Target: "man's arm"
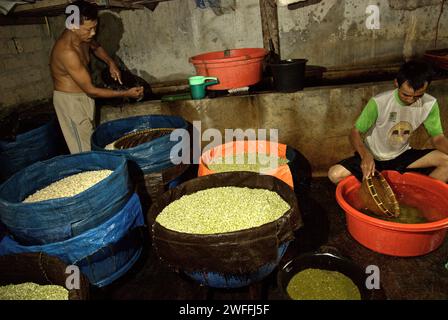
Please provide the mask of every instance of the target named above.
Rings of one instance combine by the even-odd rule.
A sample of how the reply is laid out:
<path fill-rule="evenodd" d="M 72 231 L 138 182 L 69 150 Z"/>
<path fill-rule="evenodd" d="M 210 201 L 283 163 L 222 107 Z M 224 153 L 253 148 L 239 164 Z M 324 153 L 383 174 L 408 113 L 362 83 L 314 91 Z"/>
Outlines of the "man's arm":
<path fill-rule="evenodd" d="M 377 119 L 378 115 L 378 107 L 376 102 L 372 97 L 369 101 L 358 118 L 355 124 L 350 133 L 349 139 L 353 147 L 359 154 L 362 160 L 361 163 L 361 167 L 363 174 L 364 178 L 370 175 L 374 175 L 375 167 L 374 157 L 365 145 L 361 134 L 366 132 L 373 126 Z"/>
<path fill-rule="evenodd" d="M 362 159 L 363 158 L 372 154 L 370 152 L 365 145 L 360 131 L 355 127 L 354 126 L 351 130 L 349 138 L 352 146 L 358 152 Z"/>
<path fill-rule="evenodd" d="M 424 122 L 424 125 L 428 133 L 431 137 L 431 142 L 434 147 L 438 150 L 448 155 L 448 139 L 444 136 L 440 116 L 440 111 L 439 106 L 437 100 L 432 107 L 430 112 Z"/>
<path fill-rule="evenodd" d="M 122 84 L 121 75 L 121 73 L 115 62 L 101 46 L 98 42 L 94 41 L 91 41 L 90 45 L 90 49 L 92 50 L 96 57 L 103 61 L 109 66 L 109 70 L 112 78 L 116 81 L 119 81 L 120 84 Z"/>
<path fill-rule="evenodd" d="M 132 88 L 128 90 L 124 91 L 117 91 L 109 89 L 95 87 L 92 82 L 91 77 L 87 69 L 81 62 L 78 55 L 74 52 L 70 51 L 65 51 L 61 56 L 61 61 L 64 67 L 71 77 L 80 88 L 88 95 L 95 98 L 105 98 L 126 97 L 139 98 L 143 93 L 143 87 L 136 88 Z"/>
<path fill-rule="evenodd" d="M 362 160 L 361 163 L 361 169 L 363 173 L 363 179 L 370 175 L 374 175 L 375 167 L 374 157 L 371 153 L 366 147 L 363 141 L 360 131 L 354 126 L 351 131 L 349 136 L 351 144 L 353 147 L 359 154 Z"/>
<path fill-rule="evenodd" d="M 441 134 L 431 138 L 431 141 L 434 147 L 438 150 L 448 155 L 448 139 L 443 135 L 445 134 Z"/>
<path fill-rule="evenodd" d="M 113 64 L 115 63 L 111 57 L 108 54 L 101 46 L 99 43 L 93 40 L 89 43 L 90 48 L 97 58 L 98 58 L 104 62 L 108 65 Z"/>

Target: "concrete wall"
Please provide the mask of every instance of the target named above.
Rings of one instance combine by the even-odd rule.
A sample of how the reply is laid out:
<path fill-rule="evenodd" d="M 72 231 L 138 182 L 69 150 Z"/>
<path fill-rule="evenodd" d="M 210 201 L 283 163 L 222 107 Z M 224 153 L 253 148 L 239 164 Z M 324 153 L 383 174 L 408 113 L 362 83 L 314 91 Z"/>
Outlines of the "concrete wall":
<path fill-rule="evenodd" d="M 161 2 L 153 13 L 150 9 L 115 12 L 107 11 L 101 13 L 98 39 L 110 54 L 116 53 L 130 69 L 149 82 L 155 82 L 184 79 L 195 74 L 194 67 L 188 61 L 189 57 L 206 52 L 223 50 L 227 48 L 256 47 L 263 47 L 262 39 L 259 0 L 244 0 L 226 1 L 232 4 L 224 8 L 222 15 L 216 15 L 210 8 L 204 9 L 197 8 L 194 0 L 174 0 L 166 2 Z"/>
<path fill-rule="evenodd" d="M 394 63 L 415 55 L 420 55 L 427 49 L 432 48 L 435 35 L 434 31 L 440 8 L 440 0 L 377 0 L 323 0 L 318 3 L 295 10 L 279 7 L 278 11 L 282 53 L 283 58 L 308 58 L 309 64 L 320 65 L 337 69 Z M 101 11 L 98 39 L 110 54 L 117 54 L 128 67 L 150 83 L 183 79 L 195 73 L 194 67 L 188 62 L 188 58 L 197 54 L 227 48 L 250 47 L 262 47 L 262 39 L 259 0 L 221 0 L 226 5 L 223 14 L 217 16 L 211 8 L 203 9 L 197 8 L 194 0 L 173 0 L 159 3 L 154 12 L 148 9 L 115 11 Z M 51 97 L 51 81 L 48 70 L 48 56 L 53 39 L 46 33 L 44 25 L 30 26 L 14 26 L 0 27 L 0 87 L 2 91 L 0 106 L 9 106 Z M 365 11 L 368 4 L 377 4 L 380 8 L 380 30 L 368 30 L 364 24 L 368 15 Z M 440 20 L 439 33 L 439 47 L 448 47 L 448 11 L 446 7 Z M 63 29 L 63 16 L 51 19 L 52 37 L 56 37 Z M 23 44 L 24 52 L 18 53 L 11 38 L 16 38 Z"/>
<path fill-rule="evenodd" d="M 182 79 L 195 74 L 194 67 L 188 61 L 189 57 L 205 52 L 242 47 L 262 47 L 260 12 L 258 0 L 223 0 L 224 7 L 221 15 L 216 15 L 211 8 L 203 9 L 197 8 L 194 0 L 174 0 L 160 3 L 154 12 L 148 9 L 115 11 L 101 11 L 98 39 L 105 49 L 111 54 L 117 54 L 130 69 L 150 83 Z M 0 89 L 3 93 L 0 97 L 0 109 L 33 102 L 51 97 L 52 84 L 48 66 L 49 54 L 54 41 L 64 29 L 64 16 L 50 18 L 51 35 L 48 35 L 45 25 L 19 26 L 8 26 L 0 27 Z M 19 45 L 23 45 L 25 51 L 18 53 L 11 38 L 16 38 Z"/>
<path fill-rule="evenodd" d="M 318 3 L 294 10 L 289 10 L 285 7 L 279 7 L 278 11 L 279 21 L 281 54 L 283 58 L 309 58 L 309 64 L 318 65 L 337 69 L 343 67 L 368 66 L 399 62 L 414 56 L 421 56 L 425 51 L 434 47 L 435 29 L 440 11 L 441 0 L 413 0 L 409 1 L 397 0 L 323 0 Z M 448 11 L 445 4 L 445 9 L 440 19 L 438 47 L 443 48 L 448 46 Z M 379 14 L 380 30 L 371 30 L 366 27 L 366 20 L 371 14 L 366 13 L 366 8 L 370 5 L 377 5 L 380 9 Z"/>
<path fill-rule="evenodd" d="M 348 139 L 348 134 L 360 112 L 371 96 L 393 88 L 392 83 L 388 82 L 381 82 L 358 85 L 348 85 L 337 87 L 330 87 L 308 88 L 301 92 L 289 93 L 269 93 L 256 95 L 240 96 L 198 100 L 188 100 L 168 103 L 150 102 L 127 106 L 123 108 L 109 107 L 103 107 L 101 111 L 101 122 L 138 115 L 155 114 L 167 114 L 180 115 L 190 122 L 201 121 L 201 132 L 209 128 L 219 129 L 224 137 L 224 129 L 257 129 L 262 128 L 279 130 L 279 141 L 292 146 L 298 150 L 308 159 L 312 166 L 314 176 L 325 175 L 329 167 L 340 160 L 353 154 L 353 150 Z M 443 127 L 448 130 L 448 93 L 445 79 L 432 82 L 429 92 L 439 99 Z M 412 138 L 412 145 L 416 147 L 428 147 L 428 135 L 422 126 Z M 204 140 L 202 148 L 210 143 Z"/>
<path fill-rule="evenodd" d="M 0 114 L 7 111 L 7 109 L 13 106 L 30 103 L 50 98 L 52 93 L 52 83 L 49 70 L 49 55 L 53 41 L 48 33 L 45 25 L 24 25 L 22 26 L 0 26 Z"/>
<path fill-rule="evenodd" d="M 296 10 L 289 10 L 285 7 L 278 7 L 281 50 L 282 58 L 308 58 L 309 64 L 325 66 L 331 69 L 336 69 L 397 63 L 414 56 L 421 56 L 425 51 L 434 47 L 435 29 L 440 9 L 440 0 L 413 0 L 409 1 L 397 0 L 323 0 L 317 4 L 305 5 L 316 1 L 304 1 L 305 6 Z M 160 3 L 154 12 L 147 9 L 116 12 L 108 11 L 102 12 L 98 38 L 109 52 L 118 54 L 128 67 L 150 83 L 172 80 L 184 79 L 196 71 L 188 61 L 189 57 L 201 53 L 229 48 L 248 47 L 263 47 L 260 17 L 259 0 L 223 0 L 222 3 L 234 3 L 221 15 L 217 15 L 210 9 L 198 9 L 194 0 L 173 0 Z M 369 30 L 366 26 L 366 20 L 370 14 L 366 13 L 367 6 L 372 4 L 379 5 L 380 30 Z M 448 47 L 448 11 L 446 7 L 440 20 L 438 48 Z"/>

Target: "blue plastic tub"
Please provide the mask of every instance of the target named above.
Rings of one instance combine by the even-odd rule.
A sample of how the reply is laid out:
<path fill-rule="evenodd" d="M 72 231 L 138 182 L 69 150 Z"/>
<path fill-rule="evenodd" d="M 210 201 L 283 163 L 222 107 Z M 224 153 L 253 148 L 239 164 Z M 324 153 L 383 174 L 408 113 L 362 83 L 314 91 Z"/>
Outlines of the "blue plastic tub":
<path fill-rule="evenodd" d="M 138 196 L 134 194 L 122 210 L 101 225 L 73 238 L 60 242 L 50 244 L 42 245 L 27 246 L 20 244 L 9 236 L 5 236 L 0 242 L 0 256 L 11 254 L 29 252 L 44 252 L 50 255 L 58 257 L 66 263 L 77 265 L 93 285 L 100 287 L 108 285 L 128 271 L 140 256 L 142 249 L 142 237 L 141 228 L 144 224 L 144 220 L 140 203 Z"/>
<path fill-rule="evenodd" d="M 196 281 L 206 286 L 216 288 L 238 288 L 243 287 L 262 280 L 271 274 L 278 265 L 280 261 L 284 255 L 288 247 L 290 242 L 287 242 L 280 245 L 278 249 L 278 257 L 276 263 L 269 263 L 261 267 L 256 271 L 251 273 L 245 274 L 224 274 L 213 272 L 186 272 L 187 275 Z"/>
<path fill-rule="evenodd" d="M 0 140 L 0 181 L 4 181 L 9 177 L 20 170 L 36 162 L 48 159 L 58 155 L 59 151 L 59 137 L 55 134 L 57 124 L 56 120 L 53 117 L 50 121 L 36 128 L 18 135 L 16 136 L 15 141 L 4 141 Z"/>
<path fill-rule="evenodd" d="M 51 243 L 65 240 L 78 235 L 101 224 L 121 210 L 128 201 L 132 193 L 128 170 L 127 162 L 124 157 L 104 152 L 88 152 L 73 155 L 56 157 L 46 161 L 38 162 L 18 172 L 0 186 L 0 220 L 21 243 L 30 245 Z M 76 196 L 29 203 L 22 202 L 27 196 L 54 182 L 71 175 L 90 170 L 103 170 L 108 169 L 113 171 L 108 177 Z"/>
<path fill-rule="evenodd" d="M 123 136 L 130 133 L 146 129 L 165 128 L 188 129 L 189 125 L 184 119 L 178 116 L 156 115 L 140 116 L 121 119 L 106 122 L 97 127 L 92 136 L 91 141 L 93 150 L 106 151 L 115 154 L 123 155 L 141 170 L 143 174 L 147 174 L 160 171 L 174 166 L 171 160 L 171 149 L 179 143 L 179 141 L 170 141 L 170 135 L 166 135 L 149 142 L 144 143 L 132 148 L 120 150 L 104 150 L 106 146 Z M 185 131 L 181 138 L 186 140 L 188 132 Z"/>

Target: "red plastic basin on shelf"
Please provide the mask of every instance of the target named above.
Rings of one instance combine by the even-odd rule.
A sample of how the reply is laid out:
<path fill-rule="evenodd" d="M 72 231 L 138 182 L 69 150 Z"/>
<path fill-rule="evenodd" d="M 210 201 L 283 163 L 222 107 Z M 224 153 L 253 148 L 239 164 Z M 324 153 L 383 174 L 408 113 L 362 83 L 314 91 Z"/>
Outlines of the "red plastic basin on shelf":
<path fill-rule="evenodd" d="M 448 185 L 432 178 L 418 174 L 412 173 L 401 174 L 394 171 L 382 171 L 398 198 L 407 199 L 406 203 L 422 210 L 429 223 L 407 224 L 386 221 L 369 216 L 359 211 L 363 206 L 358 194 L 361 184 L 354 176 L 349 176 L 338 184 L 336 191 L 336 199 L 338 203 L 345 212 L 348 231 L 359 243 L 372 250 L 387 255 L 406 257 L 424 255 L 438 248 L 443 242 L 446 236 L 448 225 Z"/>
<path fill-rule="evenodd" d="M 188 60 L 194 65 L 197 75 L 205 76 L 217 77 L 220 83 L 206 88 L 212 90 L 223 90 L 239 88 L 249 86 L 258 83 L 262 78 L 262 64 L 264 59 L 268 52 L 262 48 L 245 48 L 241 49 L 233 49 L 213 52 L 197 55 Z"/>

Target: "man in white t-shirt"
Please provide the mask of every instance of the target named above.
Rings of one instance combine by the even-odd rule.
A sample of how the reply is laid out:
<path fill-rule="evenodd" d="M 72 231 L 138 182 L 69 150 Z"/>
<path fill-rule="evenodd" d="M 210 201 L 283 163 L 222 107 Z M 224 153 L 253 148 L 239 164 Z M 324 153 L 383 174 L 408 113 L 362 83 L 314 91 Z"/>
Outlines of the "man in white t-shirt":
<path fill-rule="evenodd" d="M 374 170 L 395 170 L 401 172 L 425 168 L 431 169 L 430 176 L 436 179 L 446 182 L 448 181 L 448 140 L 443 133 L 440 117 L 439 106 L 435 98 L 425 93 L 431 81 L 431 69 L 425 62 L 417 61 L 409 61 L 401 67 L 395 81 L 396 89 L 382 93 L 370 99 L 360 115 L 350 133 L 350 142 L 356 151 L 354 156 L 343 160 L 330 168 L 328 175 L 331 181 L 336 184 L 346 177 L 353 174 L 360 180 L 374 174 Z M 422 123 L 430 136 L 432 144 L 435 149 L 426 149 L 420 150 L 411 148 L 409 144 L 409 138 Z M 365 135 L 364 141 L 361 135 Z"/>

